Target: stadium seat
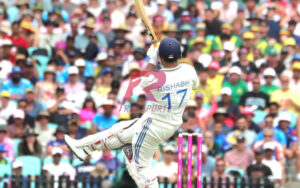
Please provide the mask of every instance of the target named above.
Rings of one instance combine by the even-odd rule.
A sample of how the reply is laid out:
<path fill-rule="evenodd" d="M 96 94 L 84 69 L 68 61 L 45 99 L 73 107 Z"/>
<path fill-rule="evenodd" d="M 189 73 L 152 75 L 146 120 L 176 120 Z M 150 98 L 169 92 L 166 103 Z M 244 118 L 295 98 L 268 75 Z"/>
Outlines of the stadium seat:
<path fill-rule="evenodd" d="M 225 171 L 225 173 L 232 174 L 233 176 L 242 177 L 246 174 L 245 173 L 243 169 L 235 168 L 226 168 Z"/>
<path fill-rule="evenodd" d="M 76 158 L 77 159 L 73 159 L 72 164 L 73 167 L 77 166 L 84 163 L 83 162 L 83 161 L 80 160 Z"/>
<path fill-rule="evenodd" d="M 122 151 L 120 150 L 111 150 L 111 153 L 115 156 L 122 162 L 124 162 L 124 156 Z"/>
<path fill-rule="evenodd" d="M 75 158 L 74 158 L 72 162 L 72 165 L 73 167 L 77 166 L 84 163 L 82 162 L 84 161 L 79 160 L 81 159 Z M 96 164 L 97 162 L 97 160 L 91 159 L 90 162 L 92 164 Z"/>
<path fill-rule="evenodd" d="M 254 123 L 258 124 L 262 124 L 264 121 L 265 116 L 267 115 L 264 111 L 260 110 L 255 110 L 254 113 L 255 114 L 253 119 L 252 120 Z"/>
<path fill-rule="evenodd" d="M 9 159 L 7 159 L 8 163 L 9 164 L 0 164 L 0 177 L 3 177 L 5 175 L 9 175 L 9 177 L 12 173 L 11 161 L 10 163 Z"/>
<path fill-rule="evenodd" d="M 14 156 L 18 156 L 18 146 L 21 141 L 21 139 L 15 138 L 14 140 L 13 138 L 14 150 Z"/>
<path fill-rule="evenodd" d="M 46 157 L 43 161 L 43 167 L 45 165 L 53 162 L 53 158 L 51 157 Z M 70 160 L 68 158 L 62 157 L 61 160 L 62 163 L 70 163 Z"/>
<path fill-rule="evenodd" d="M 49 62 L 50 58 L 46 56 L 37 55 L 32 57 L 36 58 L 39 62 L 40 64 L 37 65 L 37 69 L 39 76 L 42 76 L 48 65 L 48 60 Z"/>
<path fill-rule="evenodd" d="M 25 175 L 40 175 L 41 171 L 41 159 L 37 157 L 33 156 L 20 156 L 22 157 L 17 157 L 16 160 L 21 161 L 23 165 L 22 174 Z"/>
<path fill-rule="evenodd" d="M 58 125 L 54 123 L 48 123 L 48 127 L 54 129 L 55 131 L 58 127 Z"/>

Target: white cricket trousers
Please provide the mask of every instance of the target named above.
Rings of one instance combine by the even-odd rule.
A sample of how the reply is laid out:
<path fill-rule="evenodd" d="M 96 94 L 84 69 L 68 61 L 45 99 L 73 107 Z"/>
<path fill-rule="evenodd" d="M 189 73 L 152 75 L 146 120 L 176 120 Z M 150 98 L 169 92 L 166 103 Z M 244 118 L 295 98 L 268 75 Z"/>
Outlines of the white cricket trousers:
<path fill-rule="evenodd" d="M 120 135 L 119 134 L 121 142 L 125 141 L 132 144 L 133 158 L 131 164 L 134 166 L 141 181 L 147 182 L 151 181 L 155 179 L 157 185 L 156 175 L 153 170 L 151 166 L 154 154 L 158 148 L 158 145 L 172 136 L 178 128 L 180 126 L 176 126 L 160 122 L 144 114 L 141 118 L 137 119 L 137 120 L 131 127 L 127 129 Z M 130 121 L 121 122 L 128 124 L 132 123 L 132 120 Z M 157 186 L 151 185 L 148 187 L 155 187 Z"/>
<path fill-rule="evenodd" d="M 133 177 L 139 187 L 148 188 L 158 188 L 156 176 L 151 166 L 154 154 L 157 149 L 159 144 L 166 140 L 170 138 L 181 125 L 173 125 L 158 121 L 149 116 L 146 112 L 141 118 L 133 119 L 135 120 L 122 121 L 114 125 L 109 129 L 86 137 L 78 141 L 77 147 L 82 147 L 87 146 L 95 150 L 101 150 L 105 148 L 110 149 L 116 149 L 126 144 L 132 144 L 133 158 L 130 164 L 134 168 L 129 168 L 127 164 L 129 172 L 131 175 L 135 174 L 139 177 Z M 153 180 L 156 183 L 152 184 Z M 144 182 L 142 184 L 139 182 Z M 132 171 L 136 170 L 136 172 Z"/>

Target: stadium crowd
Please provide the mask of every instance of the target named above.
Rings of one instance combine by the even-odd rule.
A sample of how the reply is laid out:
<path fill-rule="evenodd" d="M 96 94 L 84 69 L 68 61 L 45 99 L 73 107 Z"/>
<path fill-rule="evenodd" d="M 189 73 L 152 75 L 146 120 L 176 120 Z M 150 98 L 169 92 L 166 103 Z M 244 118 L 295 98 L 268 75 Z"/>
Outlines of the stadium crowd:
<path fill-rule="evenodd" d="M 124 184 L 125 167 L 121 152 L 107 150 L 96 152 L 84 162 L 79 162 L 70 152 L 63 140 L 63 135 L 68 134 L 73 138 L 79 139 L 87 135 L 110 128 L 115 122 L 139 117 L 147 107 L 147 97 L 144 93 L 137 91 L 125 102 L 126 109 L 121 106 L 133 72 L 145 69 L 150 60 L 146 53 L 152 43 L 136 13 L 132 0 L 0 0 L 0 150 L 0 175 L 9 174 L 38 174 L 42 172 L 57 177 L 61 175 L 69 175 L 73 180 L 76 176 L 91 176 L 105 179 L 103 187 Z M 203 132 L 202 160 L 203 176 L 229 178 L 240 176 L 256 178 L 269 177 L 280 186 L 284 186 L 287 181 L 300 181 L 300 123 L 299 119 L 300 103 L 300 0 L 143 0 L 146 10 L 159 40 L 168 37 L 177 38 L 182 47 L 182 57 L 180 62 L 193 66 L 198 73 L 200 84 L 199 88 L 194 91 L 185 111 L 180 132 Z M 153 165 L 160 179 L 166 177 L 171 184 L 177 182 L 177 135 L 174 135 L 169 141 L 158 148 Z M 196 157 L 196 140 L 193 150 Z M 196 158 L 193 165 L 197 167 Z M 184 157 L 188 152 L 184 149 Z M 34 167 L 39 169 L 33 173 Z"/>

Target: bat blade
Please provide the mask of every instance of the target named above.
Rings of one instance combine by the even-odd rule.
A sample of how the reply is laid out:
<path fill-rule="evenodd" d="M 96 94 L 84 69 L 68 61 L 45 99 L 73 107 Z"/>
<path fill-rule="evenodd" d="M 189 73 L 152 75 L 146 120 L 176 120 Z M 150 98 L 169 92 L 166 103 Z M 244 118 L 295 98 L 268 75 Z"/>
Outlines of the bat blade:
<path fill-rule="evenodd" d="M 141 1 L 143 0 L 134 0 L 135 8 L 136 6 L 136 11 L 138 16 L 142 21 L 144 25 L 146 28 L 147 32 L 150 37 L 152 42 L 154 43 L 158 43 L 156 42 L 158 41 L 156 36 L 149 19 L 146 13 L 143 2 Z"/>

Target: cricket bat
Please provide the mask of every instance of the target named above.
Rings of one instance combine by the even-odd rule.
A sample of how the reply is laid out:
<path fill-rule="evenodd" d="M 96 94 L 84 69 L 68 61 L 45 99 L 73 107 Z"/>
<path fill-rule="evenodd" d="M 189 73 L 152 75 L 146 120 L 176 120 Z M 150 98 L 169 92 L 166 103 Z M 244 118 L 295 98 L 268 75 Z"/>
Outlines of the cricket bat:
<path fill-rule="evenodd" d="M 146 14 L 145 8 L 144 7 L 143 0 L 134 0 L 135 8 L 136 6 L 136 11 L 138 16 L 142 21 L 144 25 L 146 28 L 147 32 L 150 37 L 152 42 L 153 42 L 154 46 L 158 41 L 157 38 L 151 24 L 149 19 L 147 15 Z"/>

